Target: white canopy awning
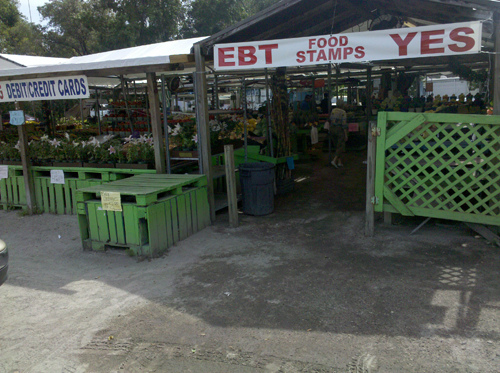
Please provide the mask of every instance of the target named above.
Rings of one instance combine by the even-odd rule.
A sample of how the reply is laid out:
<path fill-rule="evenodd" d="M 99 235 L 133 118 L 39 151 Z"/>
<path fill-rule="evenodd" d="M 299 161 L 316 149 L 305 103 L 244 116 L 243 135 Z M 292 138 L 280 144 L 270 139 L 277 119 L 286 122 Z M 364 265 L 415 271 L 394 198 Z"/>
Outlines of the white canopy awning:
<path fill-rule="evenodd" d="M 20 68 L 40 66 L 45 65 L 53 65 L 61 63 L 66 61 L 70 59 L 64 58 L 45 57 L 37 56 L 22 55 L 8 54 L 0 54 L 0 70 L 11 69 L 16 69 Z"/>
<path fill-rule="evenodd" d="M 37 77 L 83 74 L 89 76 L 89 83 L 98 85 L 105 84 L 116 84 L 118 75 L 129 75 L 145 77 L 145 72 L 154 72 L 168 71 L 168 64 L 179 64 L 190 62 L 189 56 L 194 43 L 204 40 L 205 37 L 195 38 L 171 41 L 135 47 L 64 59 L 58 59 L 57 63 L 21 68 L 0 69 L 0 80 L 10 80 Z M 98 78 L 93 81 L 93 77 Z"/>

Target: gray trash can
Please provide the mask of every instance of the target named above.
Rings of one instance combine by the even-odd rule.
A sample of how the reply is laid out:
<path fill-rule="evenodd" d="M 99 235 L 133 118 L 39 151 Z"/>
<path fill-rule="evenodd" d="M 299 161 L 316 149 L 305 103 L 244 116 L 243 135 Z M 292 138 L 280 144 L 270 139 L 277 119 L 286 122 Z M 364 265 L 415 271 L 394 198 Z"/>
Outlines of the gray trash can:
<path fill-rule="evenodd" d="M 272 213 L 274 209 L 274 178 L 275 180 L 274 164 L 267 162 L 256 162 L 254 163 L 243 163 L 239 165 L 240 182 L 242 193 L 242 201 L 243 213 L 257 216 L 266 215 Z"/>

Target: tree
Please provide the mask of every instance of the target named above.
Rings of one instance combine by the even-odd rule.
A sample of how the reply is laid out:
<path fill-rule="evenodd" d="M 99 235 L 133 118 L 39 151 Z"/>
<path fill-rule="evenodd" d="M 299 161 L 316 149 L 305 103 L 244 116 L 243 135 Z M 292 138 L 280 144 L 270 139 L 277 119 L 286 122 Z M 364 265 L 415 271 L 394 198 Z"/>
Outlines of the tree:
<path fill-rule="evenodd" d="M 187 18 L 183 27 L 183 34 L 186 37 L 203 36 L 210 36 L 248 17 L 253 15 L 271 5 L 278 2 L 280 0 L 194 0 L 185 4 L 187 11 Z"/>
<path fill-rule="evenodd" d="M 34 25 L 28 23 L 20 13 L 18 9 L 18 4 L 17 0 L 0 0 L 0 52 L 5 53 L 14 54 L 43 55 L 45 51 L 42 46 L 40 30 Z"/>
<path fill-rule="evenodd" d="M 181 0 L 120 0 L 115 2 L 113 8 L 116 13 L 115 26 L 115 37 L 124 42 L 129 42 L 128 46 L 132 46 L 148 44 L 171 40 L 177 37 L 179 32 L 179 25 L 184 15 Z"/>
<path fill-rule="evenodd" d="M 179 25 L 183 9 L 180 0 L 53 0 L 38 9 L 44 18 L 48 21 L 48 25 L 44 30 L 46 42 L 54 53 L 60 56 L 75 55 L 84 55 L 104 51 L 160 42 L 174 39 L 178 34 Z"/>
<path fill-rule="evenodd" d="M 106 50 L 106 46 L 102 44 L 106 32 L 113 16 L 111 9 L 107 7 L 105 2 L 100 0 L 91 0 L 87 1 L 79 0 L 53 0 L 38 8 L 43 19 L 48 20 L 48 25 L 43 29 L 45 42 L 53 55 L 63 56 L 68 57 L 76 55 L 85 55 Z"/>

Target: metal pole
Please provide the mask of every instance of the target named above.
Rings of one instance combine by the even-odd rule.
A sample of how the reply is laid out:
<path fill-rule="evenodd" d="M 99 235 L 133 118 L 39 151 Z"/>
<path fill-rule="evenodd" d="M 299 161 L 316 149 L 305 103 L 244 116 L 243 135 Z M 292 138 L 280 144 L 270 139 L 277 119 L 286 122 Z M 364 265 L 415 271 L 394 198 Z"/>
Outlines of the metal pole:
<path fill-rule="evenodd" d="M 219 110 L 220 109 L 219 96 L 218 82 L 218 78 L 217 74 L 214 74 L 214 81 L 215 99 L 215 110 Z"/>
<path fill-rule="evenodd" d="M 166 101 L 165 77 L 162 73 L 161 77 L 162 85 L 162 100 L 163 116 L 164 132 L 165 140 L 166 156 L 166 160 L 167 174 L 171 174 L 171 169 L 169 149 L 169 138 L 168 123 L 168 119 Z"/>
<path fill-rule="evenodd" d="M 132 136 L 133 130 L 132 116 L 129 109 L 128 100 L 128 88 L 126 85 L 126 81 L 122 74 L 120 75 L 123 97 L 125 103 L 125 107 L 128 119 L 129 119 L 130 131 Z"/>
<path fill-rule="evenodd" d="M 83 108 L 82 99 L 79 99 L 80 106 L 81 122 L 83 128 L 84 125 L 83 110 Z"/>
<path fill-rule="evenodd" d="M 50 132 L 52 136 L 55 136 L 56 132 L 56 126 L 54 122 L 53 109 L 53 107 L 52 100 L 49 100 L 49 110 L 50 108 L 49 119 L 50 123 L 49 124 L 50 129 L 49 133 Z"/>
<path fill-rule="evenodd" d="M 244 100 L 243 104 L 244 114 L 244 148 L 245 162 L 249 161 L 248 160 L 248 150 L 247 148 L 248 144 L 248 140 L 247 119 L 247 108 L 246 91 L 246 87 L 245 78 L 242 78 L 242 95 Z"/>
<path fill-rule="evenodd" d="M 331 84 L 332 66 L 330 63 L 328 66 L 328 94 L 329 100 L 328 117 L 327 119 L 330 124 L 329 126 L 328 133 L 328 144 L 329 164 L 332 160 L 332 148 L 330 130 L 331 132 L 332 123 L 330 123 L 331 109 L 332 111 L 331 102 L 331 92 L 332 92 L 331 88 Z M 337 101 L 338 99 L 338 87 L 337 89 Z"/>
<path fill-rule="evenodd" d="M 98 134 L 101 135 L 101 128 L 100 111 L 100 106 L 99 101 L 98 90 L 96 87 L 95 91 L 96 97 L 96 109 L 95 111 L 97 119 L 98 125 Z"/>
<path fill-rule="evenodd" d="M 339 83 L 340 69 L 338 65 L 336 67 L 336 99 L 338 103 L 339 97 Z"/>
<path fill-rule="evenodd" d="M 269 77 L 268 70 L 266 67 L 265 71 L 266 75 L 266 86 L 267 114 L 268 136 L 268 151 L 271 157 L 274 157 L 273 140 L 272 136 L 271 115 L 271 105 L 269 87 Z"/>

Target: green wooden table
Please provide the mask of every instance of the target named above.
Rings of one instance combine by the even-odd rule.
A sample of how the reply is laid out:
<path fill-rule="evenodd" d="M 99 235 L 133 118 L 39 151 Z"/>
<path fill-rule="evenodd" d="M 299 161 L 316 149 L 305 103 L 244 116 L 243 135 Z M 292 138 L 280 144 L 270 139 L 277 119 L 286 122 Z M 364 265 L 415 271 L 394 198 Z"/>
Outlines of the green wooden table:
<path fill-rule="evenodd" d="M 175 243 L 197 232 L 210 224 L 210 216 L 207 192 L 207 181 L 205 175 L 143 174 L 101 185 L 97 185 L 80 189 L 76 191 L 77 208 L 81 237 L 84 249 L 101 250 L 111 247 L 128 249 L 131 255 L 146 256 L 159 256 Z M 104 210 L 101 198 L 102 192 L 110 192 L 119 193 L 122 211 L 110 211 Z"/>

